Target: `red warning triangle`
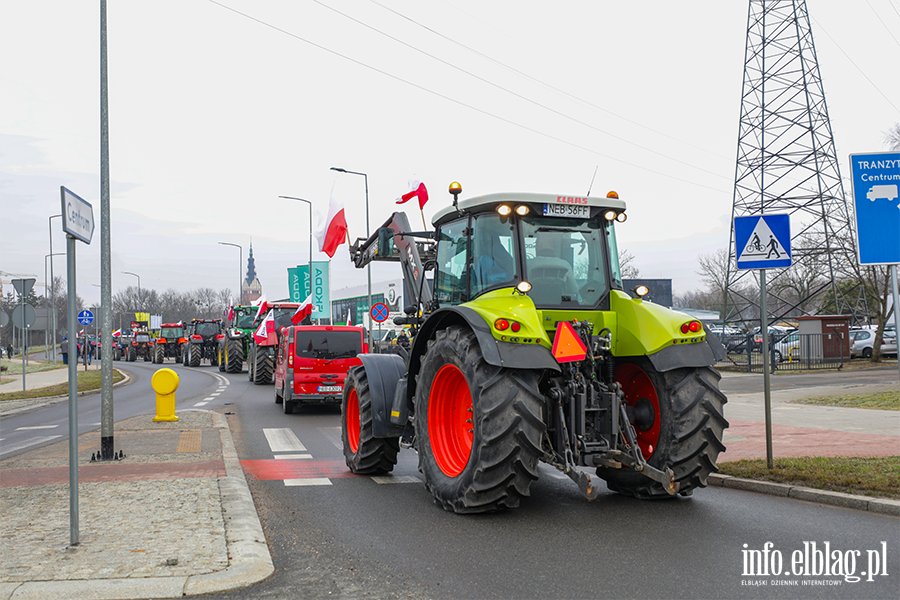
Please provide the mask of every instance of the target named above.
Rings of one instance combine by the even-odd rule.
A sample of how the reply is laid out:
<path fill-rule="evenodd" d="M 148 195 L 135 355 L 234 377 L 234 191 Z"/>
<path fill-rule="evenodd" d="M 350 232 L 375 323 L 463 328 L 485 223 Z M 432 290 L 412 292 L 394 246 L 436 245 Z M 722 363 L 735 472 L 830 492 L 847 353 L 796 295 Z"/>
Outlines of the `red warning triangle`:
<path fill-rule="evenodd" d="M 562 363 L 582 360 L 586 357 L 587 349 L 580 337 L 575 331 L 570 322 L 559 322 L 558 324 L 552 349 L 552 353 L 558 362 Z"/>

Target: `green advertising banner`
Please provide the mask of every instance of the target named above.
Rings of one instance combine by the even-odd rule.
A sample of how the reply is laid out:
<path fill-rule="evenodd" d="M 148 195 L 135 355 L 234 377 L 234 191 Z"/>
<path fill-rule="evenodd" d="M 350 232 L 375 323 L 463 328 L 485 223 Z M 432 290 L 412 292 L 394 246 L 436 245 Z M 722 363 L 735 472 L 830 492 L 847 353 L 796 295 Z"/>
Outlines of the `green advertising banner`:
<path fill-rule="evenodd" d="M 313 261 L 312 265 L 314 273 L 313 301 L 314 309 L 310 318 L 314 319 L 331 319 L 330 281 L 329 274 L 329 261 Z M 289 288 L 291 295 L 291 301 L 302 302 L 309 294 L 309 265 L 299 265 L 294 269 L 288 269 L 289 275 Z M 296 272 L 296 296 L 293 276 L 291 272 Z"/>

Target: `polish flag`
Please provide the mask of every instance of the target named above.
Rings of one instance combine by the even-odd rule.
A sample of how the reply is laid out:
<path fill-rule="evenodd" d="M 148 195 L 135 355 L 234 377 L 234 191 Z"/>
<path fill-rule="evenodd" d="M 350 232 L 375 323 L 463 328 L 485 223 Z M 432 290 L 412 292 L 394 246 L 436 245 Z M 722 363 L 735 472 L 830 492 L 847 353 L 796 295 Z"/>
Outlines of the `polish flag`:
<path fill-rule="evenodd" d="M 427 190 L 424 184 L 418 180 L 410 181 L 410 191 L 404 194 L 396 200 L 396 204 L 402 204 L 414 197 L 418 197 L 420 209 L 423 209 L 425 204 L 429 199 Z"/>
<path fill-rule="evenodd" d="M 112 334 L 113 337 L 117 337 L 121 336 L 121 329 L 116 329 Z"/>
<path fill-rule="evenodd" d="M 351 326 L 352 325 L 351 318 L 351 311 L 352 310 L 348 309 L 348 314 L 346 324 L 347 326 Z"/>
<path fill-rule="evenodd" d="M 319 244 L 320 251 L 324 252 L 332 259 L 338 246 L 345 242 L 347 235 L 347 225 L 343 203 L 334 196 L 334 187 L 332 187 L 331 197 L 329 204 L 328 214 L 323 227 L 316 231 L 316 238 Z"/>
<path fill-rule="evenodd" d="M 229 321 L 233 320 L 234 317 L 234 313 L 233 306 L 229 306 L 227 313 L 227 320 Z"/>
<path fill-rule="evenodd" d="M 295 325 L 299 325 L 303 320 L 311 315 L 313 308 L 312 296 L 310 295 L 300 305 L 295 313 L 291 316 L 291 322 Z"/>
<path fill-rule="evenodd" d="M 255 341 L 259 344 L 269 341 L 270 339 L 274 339 L 275 329 L 274 311 L 270 311 L 257 330 L 254 334 Z"/>
<path fill-rule="evenodd" d="M 262 313 L 264 314 L 268 307 L 268 306 L 265 294 L 258 299 L 256 306 L 259 308 L 254 318 L 254 320 L 258 319 Z"/>

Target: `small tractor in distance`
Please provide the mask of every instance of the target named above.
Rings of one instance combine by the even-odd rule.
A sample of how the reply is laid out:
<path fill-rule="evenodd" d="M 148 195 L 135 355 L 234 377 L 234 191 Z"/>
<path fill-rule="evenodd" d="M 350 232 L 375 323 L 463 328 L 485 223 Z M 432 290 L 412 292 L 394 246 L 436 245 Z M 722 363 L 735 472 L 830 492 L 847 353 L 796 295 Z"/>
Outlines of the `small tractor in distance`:
<path fill-rule="evenodd" d="M 162 364 L 166 358 L 173 358 L 177 364 L 182 361 L 183 353 L 182 346 L 188 342 L 183 325 L 180 321 L 179 323 L 166 323 L 161 325 L 160 333 L 155 340 L 153 358 L 153 363 Z"/>
<path fill-rule="evenodd" d="M 258 311 L 257 307 L 246 305 L 240 305 L 229 308 L 228 317 L 224 322 L 224 338 L 219 342 L 218 357 L 219 370 L 231 373 L 240 373 L 243 368 L 243 362 L 248 355 L 249 346 L 254 332 L 253 321 Z"/>
<path fill-rule="evenodd" d="M 610 490 L 638 498 L 685 496 L 706 485 L 723 445 L 725 397 L 719 389 L 720 374 L 711 367 L 725 351 L 696 318 L 646 301 L 638 288 L 634 299 L 623 290 L 614 225 L 625 220 L 625 205 L 613 191 L 605 198 L 526 193 L 499 193 L 459 200 L 460 185 L 451 184 L 453 203 L 433 216 L 434 231 L 412 232 L 406 214 L 396 211 L 370 238 L 357 240 L 349 250 L 357 269 L 374 260 L 398 261 L 415 298 L 395 324 L 410 325 L 414 335 L 408 358 L 384 354 L 361 354 L 362 365 L 349 370 L 342 398 L 342 439 L 346 465 L 357 475 L 391 472 L 401 446 L 415 448 L 426 488 L 446 511 L 474 513 L 517 507 L 539 475 L 540 461 L 572 478 L 586 498 L 593 499 L 600 493 L 599 476 Z M 434 270 L 433 285 L 424 276 Z"/>
<path fill-rule="evenodd" d="M 206 320 L 202 319 L 192 319 L 188 334 L 188 343 L 183 345 L 182 361 L 185 366 L 199 367 L 202 360 L 208 360 L 211 366 L 217 366 L 218 352 L 218 345 L 224 336 L 221 332 L 221 319 Z"/>
<path fill-rule="evenodd" d="M 250 335 L 247 357 L 249 380 L 258 385 L 274 384 L 275 353 L 278 345 L 278 333 L 282 327 L 287 327 L 293 325 L 291 318 L 300 306 L 297 302 L 278 301 L 273 303 L 266 303 L 261 310 L 257 309 L 259 314 L 254 321 L 254 333 Z M 273 324 L 268 329 L 263 325 L 271 312 Z"/>
<path fill-rule="evenodd" d="M 153 357 L 154 346 L 154 342 L 148 329 L 142 328 L 132 331 L 132 339 L 127 360 L 133 363 L 137 358 L 141 358 L 145 361 L 151 361 Z"/>

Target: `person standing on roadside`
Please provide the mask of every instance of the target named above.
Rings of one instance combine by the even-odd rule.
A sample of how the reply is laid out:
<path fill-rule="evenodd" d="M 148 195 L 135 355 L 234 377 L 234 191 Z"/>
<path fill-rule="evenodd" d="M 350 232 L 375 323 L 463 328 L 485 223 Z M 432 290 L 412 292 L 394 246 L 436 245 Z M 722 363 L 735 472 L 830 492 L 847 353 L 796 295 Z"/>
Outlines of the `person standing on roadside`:
<path fill-rule="evenodd" d="M 68 365 L 68 347 L 69 343 L 68 342 L 67 337 L 64 337 L 60 345 L 60 349 L 62 356 L 64 364 Z"/>

